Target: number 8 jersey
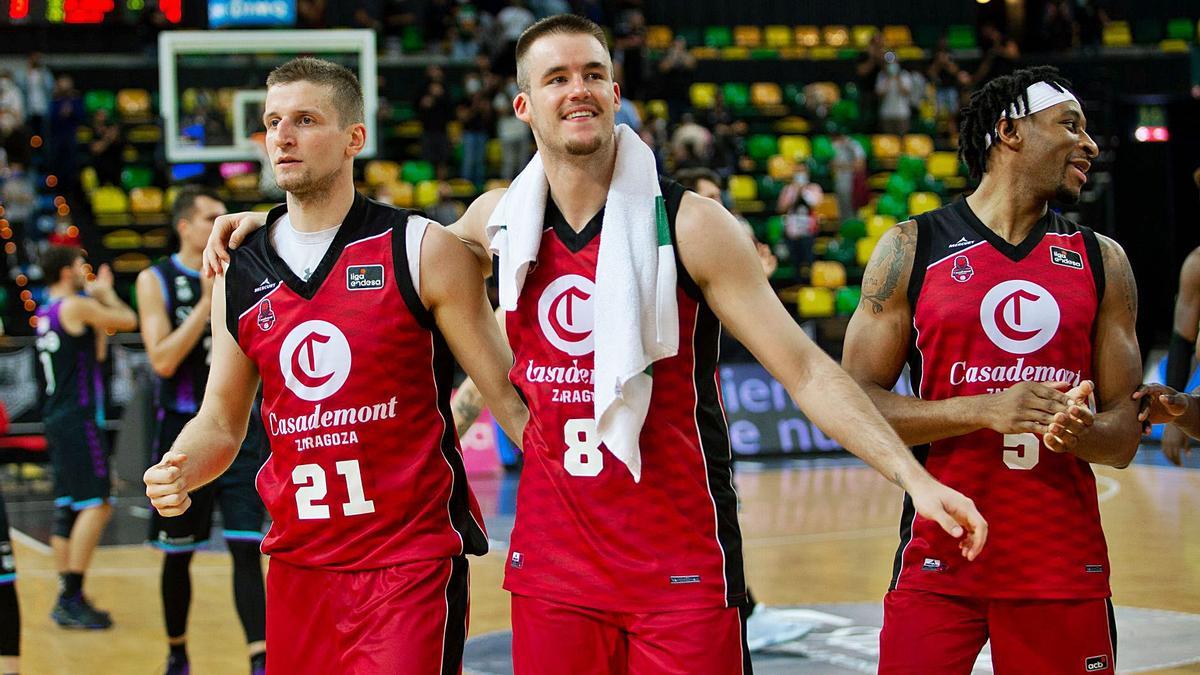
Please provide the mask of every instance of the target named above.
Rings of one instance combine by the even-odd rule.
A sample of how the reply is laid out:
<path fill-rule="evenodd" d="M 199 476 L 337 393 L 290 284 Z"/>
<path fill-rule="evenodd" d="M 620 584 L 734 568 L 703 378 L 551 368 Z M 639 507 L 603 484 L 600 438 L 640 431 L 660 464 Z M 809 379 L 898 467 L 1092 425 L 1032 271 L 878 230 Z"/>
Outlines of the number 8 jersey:
<path fill-rule="evenodd" d="M 306 282 L 299 279 L 270 244 L 269 228 L 261 228 L 233 253 L 227 275 L 227 325 L 240 347 L 256 365 L 263 380 L 262 414 L 272 453 L 257 478 L 257 488 L 274 522 L 263 543 L 263 551 L 294 565 L 339 570 L 362 570 L 487 551 L 487 539 L 476 500 L 468 486 L 448 406 L 454 361 L 412 281 L 427 220 L 358 196 L 321 262 Z M 275 223 L 287 210 L 284 205 L 269 213 L 268 222 Z"/>
<path fill-rule="evenodd" d="M 913 390 L 923 399 L 934 400 L 999 392 L 1021 381 L 1077 383 L 1093 379 L 1093 338 L 1105 276 L 1095 233 L 1048 211 L 1022 243 L 1012 246 L 978 220 L 965 199 L 916 218 L 918 237 L 908 296 L 914 317 L 909 363 Z M 916 515 L 906 495 L 892 587 L 987 598 L 1075 599 L 1108 597 L 1109 563 L 1099 515 L 1096 481 L 1089 464 L 1073 455 L 1050 452 L 1033 433 L 1003 434 L 984 429 L 914 449 L 930 474 L 973 499 L 990 525 L 987 546 L 973 563 L 961 558 L 957 543 L 935 523 Z"/>
<path fill-rule="evenodd" d="M 640 483 L 597 439 L 592 399 L 593 327 L 627 318 L 593 316 L 594 278 L 602 237 L 603 210 L 579 234 L 572 230 L 549 199 L 536 264 L 527 274 L 516 310 L 505 314 L 505 327 L 516 358 L 509 378 L 525 398 L 531 413 L 524 439 L 525 463 L 518 490 L 516 516 L 506 569 L 505 588 L 513 593 L 607 611 L 644 613 L 733 606 L 745 601 L 741 543 L 731 471 L 731 452 L 716 371 L 720 325 L 681 264 L 679 268 L 680 353 L 653 364 L 653 392 L 640 440 L 643 469 Z M 662 181 L 668 225 L 674 240 L 674 218 L 684 191 L 680 184 Z"/>

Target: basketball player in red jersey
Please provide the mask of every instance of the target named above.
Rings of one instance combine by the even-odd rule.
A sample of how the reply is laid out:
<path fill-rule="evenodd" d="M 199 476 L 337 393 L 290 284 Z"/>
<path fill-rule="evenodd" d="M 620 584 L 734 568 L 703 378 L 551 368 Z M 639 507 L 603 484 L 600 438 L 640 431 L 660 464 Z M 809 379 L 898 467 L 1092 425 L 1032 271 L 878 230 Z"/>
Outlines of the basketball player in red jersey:
<path fill-rule="evenodd" d="M 516 115 L 531 125 L 550 187 L 536 262 L 526 276 L 516 309 L 502 316 L 517 361 L 510 376 L 530 405 L 530 421 L 524 437 L 525 459 L 504 585 L 512 594 L 514 670 L 521 675 L 600 674 L 726 675 L 751 672 L 739 611 L 745 607 L 745 586 L 727 425 L 721 408 L 716 368 L 718 335 L 722 322 L 758 357 L 818 425 L 912 495 L 919 512 L 940 523 L 950 537 L 962 537 L 962 555 L 973 559 L 985 544 L 986 524 L 969 499 L 931 479 L 875 410 L 859 387 L 801 331 L 773 294 L 742 225 L 719 204 L 685 191 L 675 181 L 660 180 L 668 228 L 678 264 L 679 354 L 655 363 L 649 412 L 640 434 L 641 478 L 639 482 L 596 438 L 591 378 L 594 366 L 592 329 L 623 317 L 593 317 L 591 303 L 605 206 L 617 159 L 613 114 L 621 102 L 602 30 L 593 23 L 573 15 L 559 15 L 530 26 L 516 46 L 520 92 L 513 102 Z M 492 263 L 485 227 L 504 190 L 481 195 L 451 229 L 475 251 L 480 271 L 489 275 Z M 559 327 L 547 307 L 570 302 L 578 320 Z M 217 257 L 228 226 L 209 239 Z"/>
<path fill-rule="evenodd" d="M 1055 69 L 1041 66 L 989 81 L 962 111 L 960 153 L 981 185 L 970 197 L 902 223 L 883 236 L 864 274 L 863 299 L 848 328 L 842 361 L 934 477 L 972 496 L 991 520 L 989 548 L 970 565 L 957 559 L 955 542 L 905 502 L 901 534 L 880 642 L 880 673 L 968 673 L 988 638 L 996 673 L 1114 672 L 1115 634 L 1110 601 L 1109 566 L 1091 463 L 1124 468 L 1133 458 L 1139 443 L 1138 403 L 1130 397 L 1140 382 L 1141 364 L 1134 328 L 1137 295 L 1131 268 L 1119 245 L 1048 210 L 1048 201 L 1076 202 L 1096 151 L 1079 104 Z M 890 392 L 907 359 L 916 399 Z M 1093 388 L 1099 409 L 1093 414 L 1086 403 Z"/>
<path fill-rule="evenodd" d="M 468 576 L 465 555 L 486 553 L 487 538 L 476 501 L 468 485 L 448 410 L 453 353 L 479 387 L 509 434 L 521 439 L 527 412 L 504 375 L 513 358 L 497 329 L 470 252 L 454 236 L 420 216 L 370 201 L 354 191 L 352 163 L 365 141 L 363 98 L 357 79 L 347 68 L 303 57 L 280 66 L 268 77 L 264 119 L 268 149 L 278 184 L 287 191 L 287 203 L 267 215 L 272 226 L 257 233 L 231 258 L 225 276 L 215 284 L 212 302 L 213 362 L 203 405 L 160 463 L 146 471 L 147 494 L 163 516 L 178 515 L 190 505 L 187 492 L 214 480 L 232 461 L 243 436 L 259 376 L 263 381 L 262 414 L 273 452 L 257 478 L 258 489 L 274 521 L 262 547 L 272 557 L 267 584 L 268 673 L 422 674 L 459 672 L 467 627 Z"/>

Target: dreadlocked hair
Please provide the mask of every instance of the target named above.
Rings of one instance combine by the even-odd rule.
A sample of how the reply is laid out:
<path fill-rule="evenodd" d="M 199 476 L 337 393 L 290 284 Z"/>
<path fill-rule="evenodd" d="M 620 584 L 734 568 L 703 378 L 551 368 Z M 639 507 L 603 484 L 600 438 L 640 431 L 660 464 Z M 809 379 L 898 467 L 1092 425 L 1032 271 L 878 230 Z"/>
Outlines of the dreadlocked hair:
<path fill-rule="evenodd" d="M 1054 66 L 1038 66 L 1014 71 L 1011 75 L 994 78 L 972 94 L 969 101 L 959 112 L 959 157 L 967 166 L 972 179 L 978 181 L 987 170 L 987 161 L 990 148 L 988 136 L 993 133 L 999 120 L 1007 115 L 1010 106 L 1014 106 L 1018 111 L 1030 109 L 1027 88 L 1038 82 L 1044 82 L 1062 91 L 1069 89 L 1071 85 Z"/>

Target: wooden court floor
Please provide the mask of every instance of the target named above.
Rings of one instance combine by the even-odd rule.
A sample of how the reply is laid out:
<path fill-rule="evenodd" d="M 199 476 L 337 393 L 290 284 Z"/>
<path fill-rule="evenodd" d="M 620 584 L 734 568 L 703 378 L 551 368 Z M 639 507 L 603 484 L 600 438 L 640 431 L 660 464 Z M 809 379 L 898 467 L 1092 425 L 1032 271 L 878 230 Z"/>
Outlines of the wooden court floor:
<path fill-rule="evenodd" d="M 743 500 L 742 521 L 746 545 L 747 577 L 759 600 L 772 605 L 878 601 L 886 588 L 894 550 L 901 492 L 863 465 L 845 464 L 824 467 L 797 463 L 784 467 L 739 467 L 737 482 Z M 107 547 L 99 550 L 86 588 L 98 605 L 111 611 L 117 626 L 108 632 L 79 633 L 59 630 L 48 618 L 57 583 L 52 559 L 38 543 L 21 536 L 16 542 L 19 590 L 24 620 L 23 674 L 149 675 L 160 672 L 166 658 L 158 593 L 159 555 L 141 546 Z M 1121 605 L 1200 613 L 1200 470 L 1138 464 L 1122 471 L 1099 468 L 1097 472 L 1113 572 L 1114 603 Z M 193 673 L 231 675 L 247 672 L 242 633 L 233 608 L 228 555 L 213 553 L 198 555 L 193 564 L 194 598 L 189 629 Z M 504 556 L 495 550 L 485 558 L 472 560 L 472 635 L 508 628 L 508 597 L 500 588 Z M 497 486 L 475 480 L 484 508 L 495 513 L 501 502 Z M 1160 673 L 1200 673 L 1199 665 L 1156 671 Z"/>

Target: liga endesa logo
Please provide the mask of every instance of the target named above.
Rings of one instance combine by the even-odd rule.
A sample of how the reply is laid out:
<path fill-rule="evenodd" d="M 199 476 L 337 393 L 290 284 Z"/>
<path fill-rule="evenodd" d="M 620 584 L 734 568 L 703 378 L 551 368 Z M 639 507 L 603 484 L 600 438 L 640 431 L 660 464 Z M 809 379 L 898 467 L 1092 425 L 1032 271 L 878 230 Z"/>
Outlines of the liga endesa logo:
<path fill-rule="evenodd" d="M 280 368 L 286 385 L 297 397 L 309 401 L 320 401 L 336 393 L 346 381 L 350 372 L 352 360 L 349 345 L 343 333 L 335 325 L 319 320 L 311 320 L 300 324 L 291 330 L 284 340 L 279 353 Z"/>
<path fill-rule="evenodd" d="M 1031 353 L 1046 345 L 1055 335 L 1059 326 L 1061 316 L 1059 307 L 1053 295 L 1038 284 L 1024 280 L 1009 280 L 998 284 L 985 295 L 980 305 L 980 320 L 986 335 L 999 348 L 1012 354 L 1022 355 Z"/>
<path fill-rule="evenodd" d="M 592 331 L 594 326 L 594 283 L 582 276 L 570 274 L 557 278 L 546 287 L 538 301 L 538 318 L 541 330 L 552 345 L 569 355 L 576 356 L 591 353 L 594 348 Z"/>

